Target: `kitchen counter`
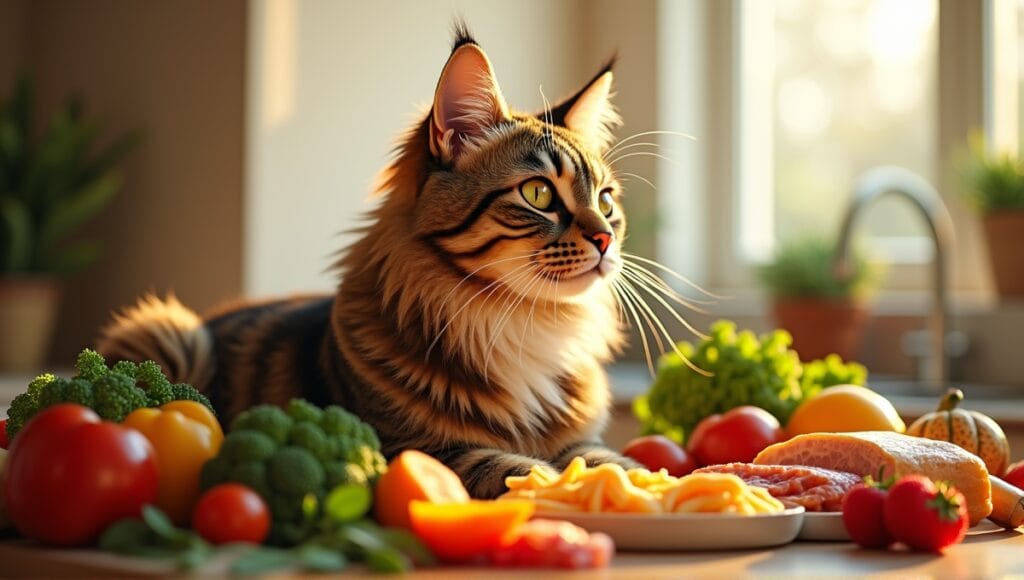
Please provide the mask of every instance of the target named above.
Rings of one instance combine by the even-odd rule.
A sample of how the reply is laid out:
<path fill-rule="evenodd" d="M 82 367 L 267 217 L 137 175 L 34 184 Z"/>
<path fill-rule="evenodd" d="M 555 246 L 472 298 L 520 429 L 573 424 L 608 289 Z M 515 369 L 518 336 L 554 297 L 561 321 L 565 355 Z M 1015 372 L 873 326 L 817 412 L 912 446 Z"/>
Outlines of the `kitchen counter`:
<path fill-rule="evenodd" d="M 575 579 L 604 578 L 712 578 L 820 576 L 871 577 L 987 578 L 1024 574 L 1024 533 L 997 529 L 986 521 L 973 530 L 963 543 L 952 547 L 943 555 L 897 551 L 875 551 L 861 550 L 851 543 L 833 542 L 799 542 L 772 550 L 686 553 L 619 553 L 610 569 L 569 573 L 551 571 L 486 569 L 469 567 L 445 567 L 421 570 L 404 577 L 446 580 L 486 577 L 503 578 L 523 577 L 526 572 L 531 578 L 570 577 Z M 172 570 L 157 563 L 80 551 L 64 551 L 29 548 L 13 543 L 0 543 L 0 577 L 113 576 L 142 576 L 172 574 Z M 358 572 L 353 568 L 344 577 L 382 577 Z"/>

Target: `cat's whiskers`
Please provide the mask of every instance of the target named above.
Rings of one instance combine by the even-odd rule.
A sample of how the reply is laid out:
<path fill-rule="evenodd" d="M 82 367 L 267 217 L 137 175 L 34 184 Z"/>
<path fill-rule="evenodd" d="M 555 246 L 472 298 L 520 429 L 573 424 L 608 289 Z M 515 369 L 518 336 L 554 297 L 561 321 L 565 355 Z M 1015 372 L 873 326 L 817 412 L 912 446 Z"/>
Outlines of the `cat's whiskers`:
<path fill-rule="evenodd" d="M 521 367 L 523 363 L 523 351 L 528 331 L 532 337 L 535 330 L 534 321 L 535 307 L 540 294 L 533 292 L 536 287 L 544 283 L 546 273 L 539 270 L 531 284 L 523 293 L 530 292 L 534 294 L 532 302 L 527 314 L 526 320 L 523 323 L 523 327 L 520 336 L 520 344 L 518 350 L 518 359 Z"/>
<path fill-rule="evenodd" d="M 635 274 L 641 276 L 656 289 L 670 299 L 680 305 L 703 314 L 708 314 L 700 305 L 708 305 L 717 303 L 711 300 L 701 300 L 682 296 L 665 281 L 649 270 L 640 265 L 624 259 L 623 267 L 628 269 Z"/>
<path fill-rule="evenodd" d="M 679 161 L 658 153 L 647 151 L 636 151 L 624 153 L 609 161 L 609 164 L 615 164 L 620 162 L 625 159 L 632 157 L 647 156 L 653 157 L 660 159 L 677 166 L 678 167 L 682 167 Z"/>
<path fill-rule="evenodd" d="M 516 310 L 525 298 L 529 285 L 533 283 L 538 274 L 539 269 L 527 270 L 525 276 L 519 276 L 514 282 L 510 280 L 506 287 L 510 298 L 506 299 L 497 317 L 491 337 L 485 348 L 485 353 L 483 371 L 485 383 L 488 379 L 488 371 L 490 364 L 491 353 L 495 344 L 501 335 L 505 327 L 514 314 Z M 525 278 L 530 279 L 520 291 L 511 291 L 511 284 L 516 283 Z M 502 296 L 506 295 L 503 291 Z"/>
<path fill-rule="evenodd" d="M 527 297 L 530 290 L 538 281 L 541 273 L 541 269 L 535 269 L 532 273 L 532 277 L 527 282 L 507 304 L 499 315 L 495 330 L 492 337 L 487 346 L 486 351 L 484 367 L 484 373 L 485 381 L 488 375 L 487 370 L 490 364 L 491 354 L 496 343 L 515 314 Z M 524 320 L 524 326 L 521 331 L 521 334 L 525 334 L 526 330 Z M 522 359 L 522 352 L 520 348 L 519 354 L 520 362 Z"/>
<path fill-rule="evenodd" d="M 531 266 L 532 262 L 527 258 L 526 263 L 519 265 L 491 282 L 468 299 L 455 313 L 448 317 L 444 325 L 430 344 L 425 354 L 425 360 L 429 360 L 430 353 L 459 315 L 478 297 L 485 292 L 501 284 L 503 280 L 508 278 L 518 272 Z M 522 259 L 524 256 L 517 256 L 512 258 L 508 258 L 494 262 L 490 265 L 515 259 Z M 439 311 L 439 316 L 444 316 L 443 308 L 444 304 Z M 481 270 L 487 267 L 487 265 L 477 269 L 477 271 Z M 541 252 L 534 252 L 530 256 L 539 254 Z M 450 297 L 445 297 L 446 303 Z"/>
<path fill-rule="evenodd" d="M 652 188 L 653 190 L 657 191 L 657 186 L 652 182 L 646 178 L 640 175 L 630 172 L 616 170 L 612 172 L 618 177 L 621 176 L 627 176 L 636 178 L 642 181 Z"/>
<path fill-rule="evenodd" d="M 646 131 L 633 134 L 618 141 L 605 153 L 606 157 L 611 155 L 622 148 L 623 145 L 635 139 L 651 135 L 667 135 L 683 137 L 696 142 L 696 137 L 691 134 L 673 131 L 663 130 L 654 130 L 652 131 Z"/>
<path fill-rule="evenodd" d="M 647 323 L 653 337 L 658 348 L 660 354 L 664 354 L 667 350 L 661 336 L 665 336 L 669 342 L 673 342 L 671 337 L 665 330 L 664 326 L 660 325 L 660 321 L 651 309 L 639 294 L 628 278 L 621 278 L 626 294 L 636 307 L 641 315 Z M 657 331 L 661 329 L 661 334 Z"/>
<path fill-rule="evenodd" d="M 612 286 L 616 294 L 620 299 L 621 303 L 625 305 L 632 317 L 640 334 L 642 346 L 649 371 L 652 377 L 655 375 L 655 370 L 649 343 L 646 334 L 646 332 L 641 319 L 632 303 L 628 300 L 623 282 L 621 278 L 613 280 Z"/>
<path fill-rule="evenodd" d="M 436 314 L 438 320 L 444 318 L 444 307 L 458 289 L 463 284 L 481 271 L 489 267 L 506 262 L 522 259 L 529 261 L 529 259 L 541 254 L 541 250 L 514 255 L 487 263 L 477 268 L 465 276 L 445 294 L 443 298 Z"/>
<path fill-rule="evenodd" d="M 649 281 L 645 280 L 639 275 L 624 268 L 623 275 L 635 283 L 634 288 L 638 288 L 645 291 L 655 300 L 660 304 L 683 326 L 693 334 L 702 338 L 708 338 L 704 334 L 697 330 L 692 324 L 687 321 L 666 302 L 652 287 Z"/>
<path fill-rule="evenodd" d="M 726 298 L 726 297 L 710 292 L 695 282 L 676 272 L 670 268 L 654 260 L 622 251 L 621 255 L 626 259 L 647 264 L 661 270 L 675 278 L 691 288 L 715 300 L 721 300 Z"/>

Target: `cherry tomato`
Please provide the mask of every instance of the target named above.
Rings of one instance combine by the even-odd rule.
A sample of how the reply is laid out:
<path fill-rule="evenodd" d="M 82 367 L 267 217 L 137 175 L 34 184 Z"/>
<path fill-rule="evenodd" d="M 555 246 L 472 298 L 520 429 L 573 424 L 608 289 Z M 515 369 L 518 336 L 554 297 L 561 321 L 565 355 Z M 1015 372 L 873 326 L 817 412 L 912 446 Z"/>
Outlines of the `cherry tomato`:
<path fill-rule="evenodd" d="M 0 422 L 0 449 L 9 449 L 10 441 L 7 435 L 6 427 L 7 423 L 7 419 L 2 419 Z"/>
<path fill-rule="evenodd" d="M 750 463 L 763 448 L 784 439 L 783 431 L 777 419 L 765 410 L 752 406 L 740 406 L 720 415 L 711 415 L 700 422 L 690 436 L 687 449 L 699 465 L 712 465 L 736 462 Z"/>
<path fill-rule="evenodd" d="M 156 501 L 158 485 L 156 457 L 152 446 L 139 432 L 113 423 L 104 422 L 90 409 L 76 404 L 60 404 L 48 408 L 31 419 L 12 442 L 7 459 L 5 498 L 10 520 L 22 535 L 53 545 L 73 546 L 91 543 L 113 522 L 128 517 L 139 516 L 142 506 Z"/>
<path fill-rule="evenodd" d="M 1024 489 L 1024 461 L 1019 461 L 1010 465 L 1005 473 L 1002 477 L 1003 480 L 1019 488 Z"/>
<path fill-rule="evenodd" d="M 260 495 L 247 486 L 235 483 L 226 483 L 212 487 L 201 496 L 193 512 L 192 523 L 193 529 L 205 539 L 214 544 L 237 542 L 262 543 L 266 538 L 270 529 L 270 516 L 268 507 Z"/>
<path fill-rule="evenodd" d="M 963 539 L 969 526 L 965 497 L 954 487 L 941 484 L 937 485 L 928 478 L 920 475 L 909 475 L 903 477 L 890 488 L 883 509 L 885 524 L 895 540 L 903 543 L 915 550 L 939 552 Z"/>
<path fill-rule="evenodd" d="M 633 439 L 623 448 L 622 453 L 644 465 L 648 470 L 655 471 L 664 468 L 670 475 L 678 477 L 692 472 L 697 466 L 693 459 L 682 447 L 666 437 L 659 435 L 650 435 Z"/>
<path fill-rule="evenodd" d="M 880 484 L 870 481 L 852 488 L 844 497 L 842 504 L 842 517 L 844 525 L 852 540 L 864 548 L 881 549 L 888 547 L 894 541 L 884 522 L 883 509 L 887 495 L 887 490 Z"/>

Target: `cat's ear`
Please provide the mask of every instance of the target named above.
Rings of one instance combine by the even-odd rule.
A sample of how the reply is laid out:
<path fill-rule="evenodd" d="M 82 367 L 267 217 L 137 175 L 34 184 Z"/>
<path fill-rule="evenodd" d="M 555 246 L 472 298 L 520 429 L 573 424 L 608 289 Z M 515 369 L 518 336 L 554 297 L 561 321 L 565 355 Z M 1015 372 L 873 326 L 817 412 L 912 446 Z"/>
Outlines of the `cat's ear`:
<path fill-rule="evenodd" d="M 621 124 L 621 119 L 611 101 L 613 77 L 612 68 L 615 59 L 611 59 L 591 81 L 578 92 L 551 110 L 550 115 L 551 122 L 566 127 L 579 135 L 581 139 L 597 151 L 603 153 L 611 144 L 613 140 L 612 130 Z"/>
<path fill-rule="evenodd" d="M 486 54 L 473 41 L 459 41 L 452 53 L 442 73 L 435 92 L 430 125 L 430 148 L 433 155 L 445 162 L 452 161 L 462 153 L 466 147 L 492 127 L 510 119 L 509 112 Z"/>

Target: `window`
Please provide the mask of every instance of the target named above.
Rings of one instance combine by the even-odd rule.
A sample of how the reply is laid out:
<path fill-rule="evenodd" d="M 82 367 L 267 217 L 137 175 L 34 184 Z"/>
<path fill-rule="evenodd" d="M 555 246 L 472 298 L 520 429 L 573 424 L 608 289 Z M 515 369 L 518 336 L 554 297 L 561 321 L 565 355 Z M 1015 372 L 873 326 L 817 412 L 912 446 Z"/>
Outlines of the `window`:
<path fill-rule="evenodd" d="M 1024 53 L 1024 40 L 1017 35 L 1019 18 L 1024 23 L 1024 0 L 737 0 L 722 2 L 693 0 L 704 14 L 707 71 L 700 80 L 706 85 L 703 123 L 680 128 L 697 134 L 707 158 L 700 176 L 689 181 L 707 190 L 706 224 L 693 235 L 709 249 L 697 277 L 708 286 L 740 293 L 754 286 L 751 267 L 770 256 L 776 242 L 812 232 L 835 236 L 858 175 L 876 165 L 899 165 L 921 175 L 939 189 L 953 215 L 957 235 L 953 287 L 970 294 L 986 290 L 989 283 L 977 221 L 961 197 L 953 162 L 971 130 L 984 128 L 993 145 L 1017 150 L 1017 85 L 1024 81 L 1024 72 L 1018 72 L 1018 50 Z M 930 282 L 926 270 L 933 254 L 924 224 L 913 208 L 897 198 L 881 198 L 856 225 L 877 255 L 891 263 L 888 288 L 925 289 Z M 668 254 L 662 258 L 685 273 L 694 271 Z M 1012 88 L 1006 80 L 1007 64 L 1012 64 Z M 661 100 L 675 104 L 681 101 L 666 94 Z M 681 94 L 689 86 L 676 80 Z M 662 50 L 680 50 L 666 42 Z M 661 168 L 671 175 L 670 163 Z"/>

